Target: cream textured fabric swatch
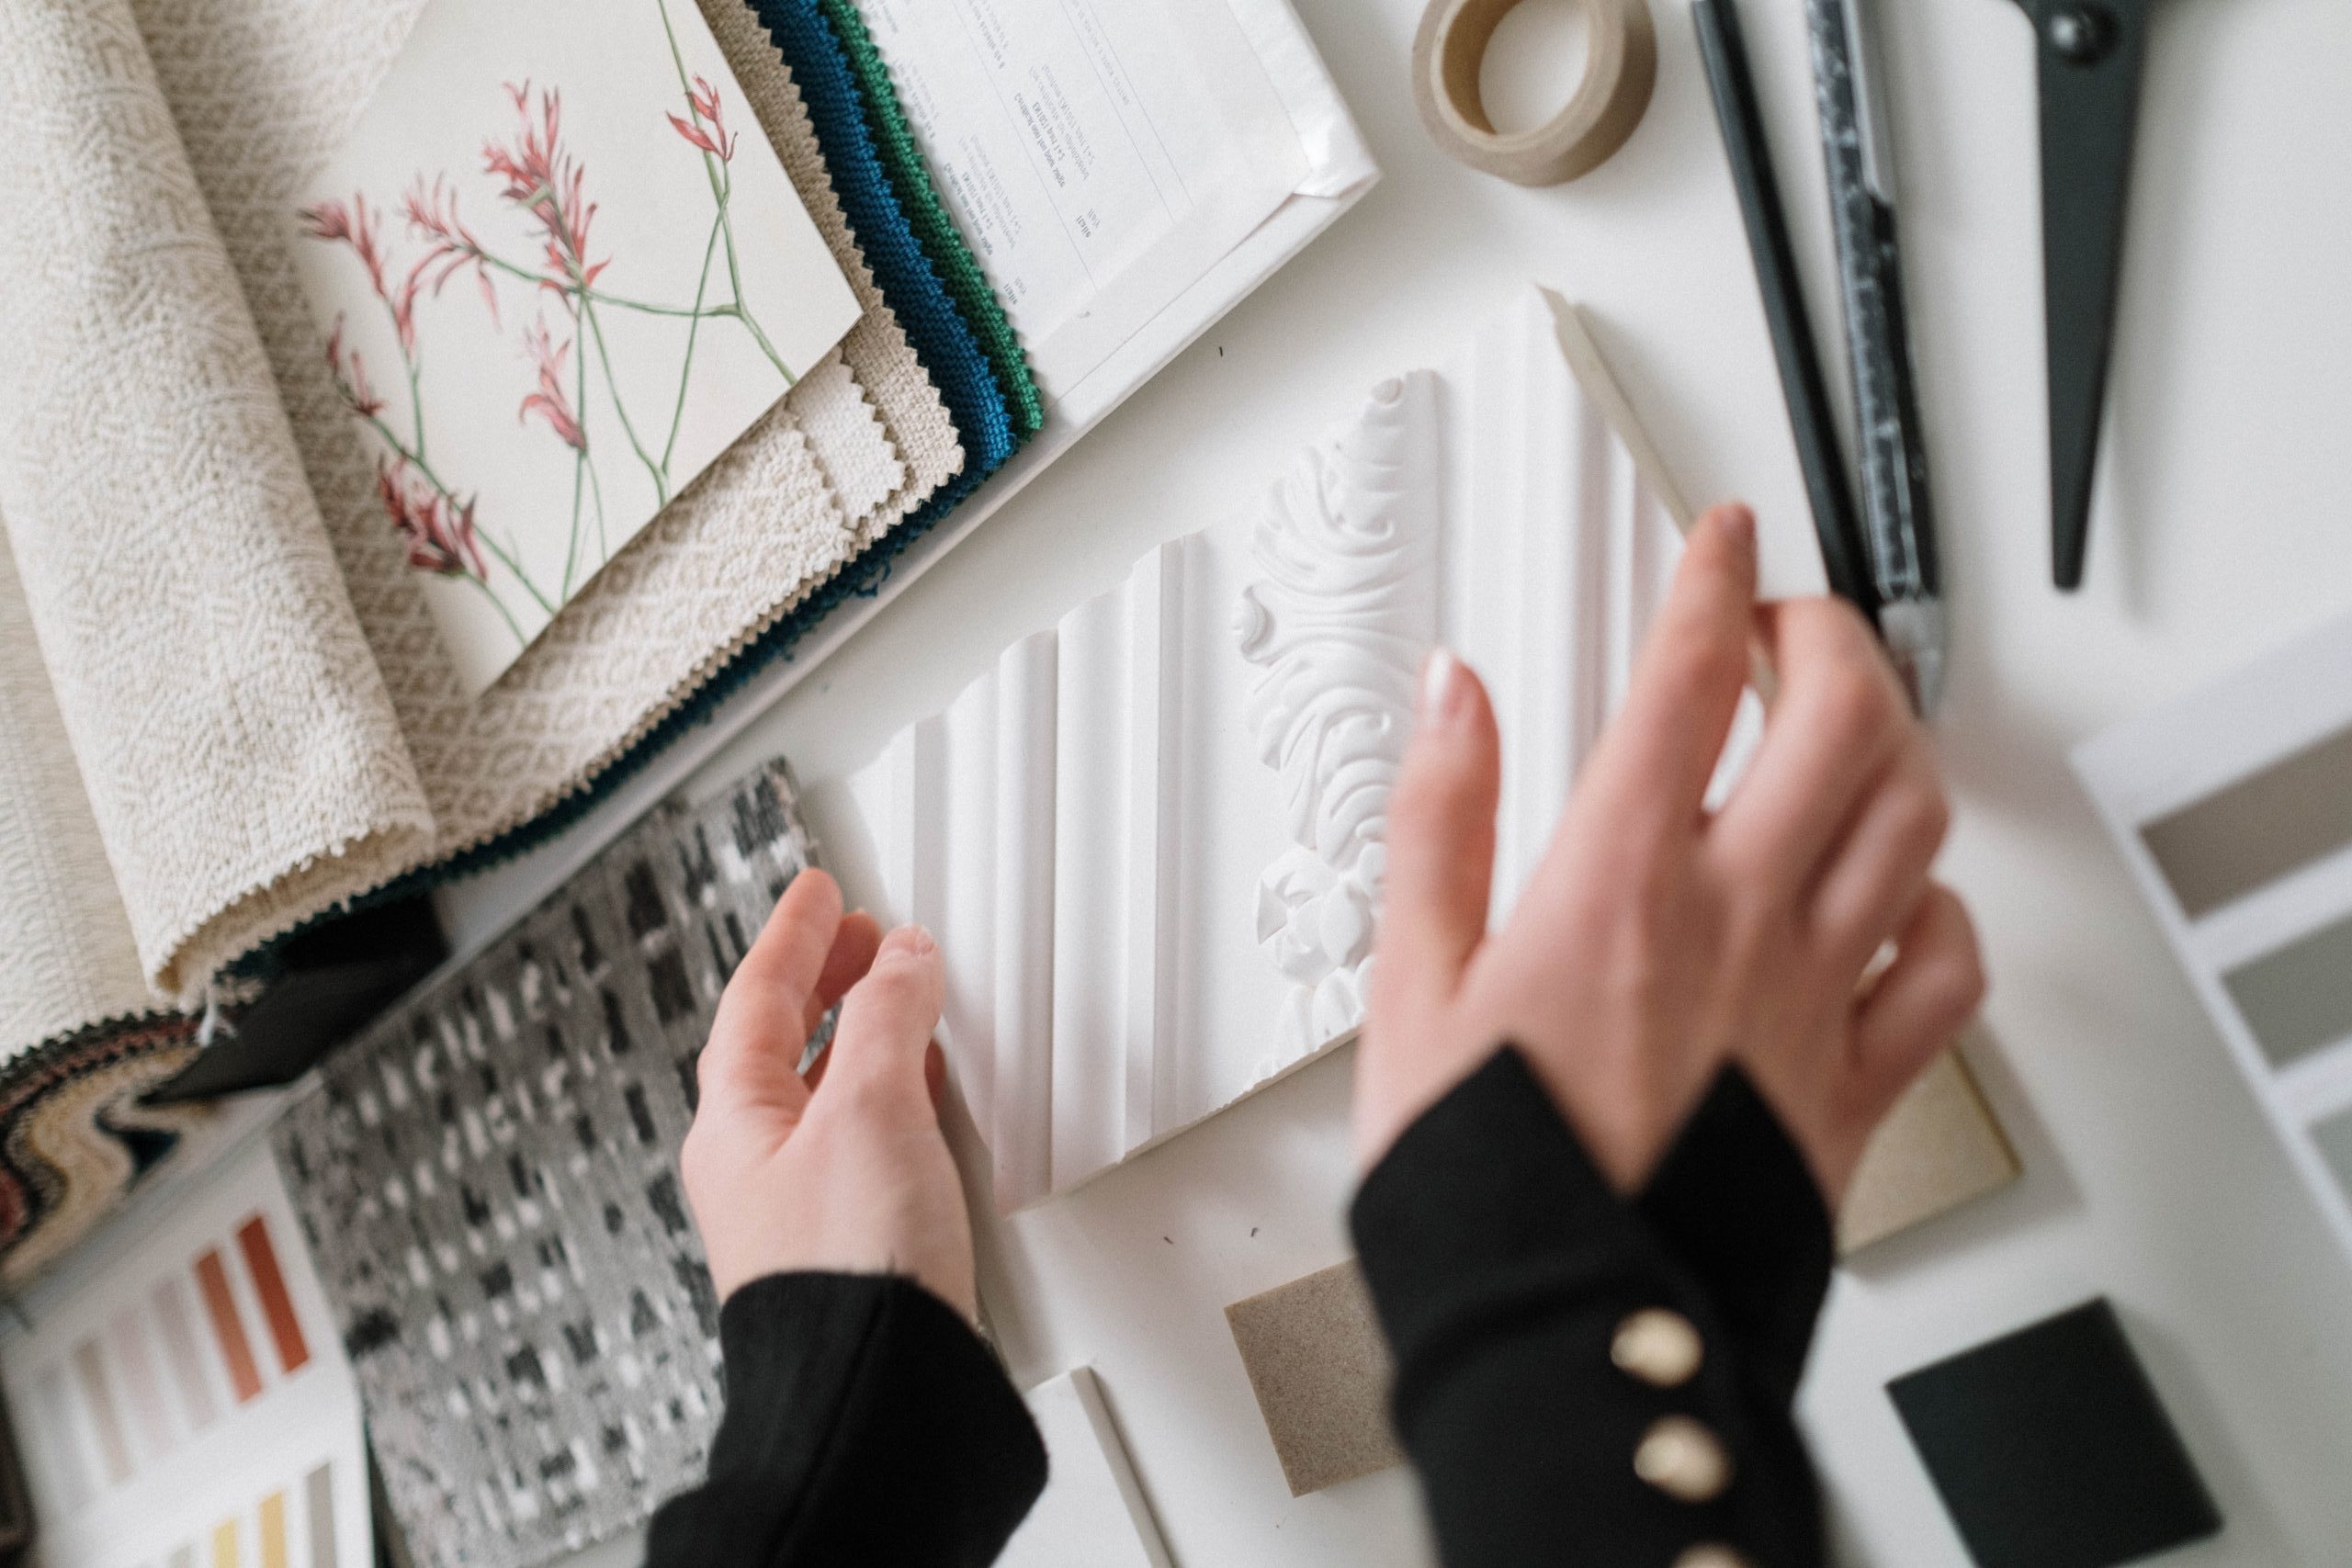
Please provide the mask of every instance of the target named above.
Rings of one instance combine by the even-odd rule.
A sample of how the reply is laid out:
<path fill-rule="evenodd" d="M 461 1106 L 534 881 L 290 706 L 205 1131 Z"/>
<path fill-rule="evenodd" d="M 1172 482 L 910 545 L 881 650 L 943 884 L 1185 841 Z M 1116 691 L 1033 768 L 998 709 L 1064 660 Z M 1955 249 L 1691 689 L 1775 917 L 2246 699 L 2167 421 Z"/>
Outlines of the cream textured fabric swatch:
<path fill-rule="evenodd" d="M 835 201 L 809 122 L 780 59 L 741 0 L 704 0 L 706 12 L 748 98 L 865 312 L 841 348 L 850 377 L 811 376 L 618 554 L 478 703 L 465 696 L 375 499 L 367 453 L 337 399 L 291 264 L 289 205 L 314 168 L 345 139 L 398 53 L 423 0 L 132 0 L 179 133 L 250 300 L 359 620 L 374 650 L 439 830 L 431 859 L 456 853 L 520 825 L 578 789 L 681 704 L 718 663 L 794 606 L 961 467 L 962 453 L 945 408 L 873 284 Z M 842 508 L 827 474 L 890 475 L 900 480 L 868 512 Z M 797 409 L 807 393 L 828 446 L 821 462 Z M 851 389 L 878 420 L 842 407 Z"/>
<path fill-rule="evenodd" d="M 435 842 L 426 798 L 330 547 L 240 290 L 124 0 L 9 0 L 0 12 L 0 507 L 51 685 L 146 976 L 165 991 L 188 993 L 223 962 L 345 895 L 415 863 Z"/>
<path fill-rule="evenodd" d="M 877 416 L 837 348 L 806 374 L 788 402 L 845 518 L 871 519 L 906 488 L 907 473 Z"/>
<path fill-rule="evenodd" d="M 140 1014 L 153 1006 L 130 927 L 24 603 L 11 552 L 0 537 L 0 905 L 8 923 L 8 962 L 0 968 L 0 1068 L 32 1044 L 99 1021 Z"/>

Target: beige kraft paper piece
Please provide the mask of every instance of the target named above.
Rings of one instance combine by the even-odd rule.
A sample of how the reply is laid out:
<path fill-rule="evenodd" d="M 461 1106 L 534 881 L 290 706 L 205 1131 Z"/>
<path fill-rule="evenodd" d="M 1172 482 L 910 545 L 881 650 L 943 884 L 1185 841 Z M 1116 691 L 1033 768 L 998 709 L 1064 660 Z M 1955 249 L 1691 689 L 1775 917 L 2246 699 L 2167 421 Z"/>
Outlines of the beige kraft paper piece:
<path fill-rule="evenodd" d="M 1405 1462 L 1392 1434 L 1386 1405 L 1393 1368 L 1359 1267 L 1351 1259 L 1227 1307 L 1227 1321 L 1293 1496 L 1300 1496 Z"/>
<path fill-rule="evenodd" d="M 1845 1256 L 2004 1187 L 2021 1174 L 2019 1163 L 1956 1050 L 1944 1055 L 1927 1069 L 1894 1107 L 1868 1145 L 1836 1224 L 1838 1252 Z"/>

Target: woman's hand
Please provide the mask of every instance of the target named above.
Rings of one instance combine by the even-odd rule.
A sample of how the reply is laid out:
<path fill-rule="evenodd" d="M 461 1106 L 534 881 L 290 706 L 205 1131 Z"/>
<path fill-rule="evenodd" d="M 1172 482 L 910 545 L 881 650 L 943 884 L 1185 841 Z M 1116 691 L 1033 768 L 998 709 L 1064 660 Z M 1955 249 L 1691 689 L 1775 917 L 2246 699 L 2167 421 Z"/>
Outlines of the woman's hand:
<path fill-rule="evenodd" d="M 1479 680 L 1442 650 L 1430 660 L 1416 733 L 1390 806 L 1386 888 L 1357 1078 L 1358 1151 L 1368 1168 L 1411 1122 L 1507 1041 L 1521 1046 L 1605 1176 L 1623 1192 L 1639 1189 L 1721 1066 L 1736 1056 L 1797 1141 L 1828 1200 L 1838 1201 L 1868 1134 L 1906 1085 L 1973 1014 L 1984 988 L 1972 929 L 1959 901 L 1928 876 L 1950 818 L 1929 748 L 1864 624 L 1848 606 L 1823 599 L 1756 609 L 1754 519 L 1742 508 L 1717 508 L 1694 528 L 1668 601 L 1645 648 L 1625 702 L 1577 784 L 1553 840 L 1503 929 L 1487 931 L 1500 742 Z M 1751 636 L 1761 637 L 1781 684 L 1754 762 L 1717 813 L 1702 804 L 1747 677 Z M 1898 956 L 1865 985 L 1890 941 Z"/>
<path fill-rule="evenodd" d="M 824 872 L 809 870 L 797 875 L 729 985 L 698 1064 L 700 1104 L 680 1156 L 681 1171 L 720 1298 L 766 1274 L 807 1270 L 908 1275 L 973 1320 L 977 1315 L 971 1232 L 962 1188 L 935 1112 L 941 1062 L 931 1037 L 940 1016 L 944 980 L 937 947 L 921 928 L 901 928 L 882 938 L 870 916 L 842 914 L 840 889 Z M 805 1080 L 797 1068 L 809 1035 L 836 1001 L 842 1005 L 833 1042 Z"/>

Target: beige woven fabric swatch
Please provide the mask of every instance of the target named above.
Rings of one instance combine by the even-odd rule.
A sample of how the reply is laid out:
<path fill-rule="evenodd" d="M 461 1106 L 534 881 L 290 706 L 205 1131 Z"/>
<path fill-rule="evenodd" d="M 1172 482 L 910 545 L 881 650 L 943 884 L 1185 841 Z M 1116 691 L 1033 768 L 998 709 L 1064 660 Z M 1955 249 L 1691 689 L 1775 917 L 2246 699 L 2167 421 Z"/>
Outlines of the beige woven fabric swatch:
<path fill-rule="evenodd" d="M 8 922 L 9 962 L 0 967 L 0 1066 L 43 1039 L 78 1030 L 90 1022 L 142 1013 L 153 1006 L 131 932 L 21 593 L 12 554 L 0 536 L 0 906 Z"/>
<path fill-rule="evenodd" d="M 803 430 L 813 455 L 831 485 L 836 501 L 845 518 L 865 520 L 878 517 L 886 504 L 907 489 L 907 472 L 878 418 L 837 348 L 805 375 L 789 400 L 789 410 Z"/>
<path fill-rule="evenodd" d="M 809 122 L 780 59 L 741 0 L 704 0 L 705 11 L 740 83 L 865 311 L 841 348 L 850 377 L 810 376 L 612 561 L 478 703 L 465 696 L 375 500 L 365 450 L 336 397 L 291 265 L 289 205 L 310 174 L 345 139 L 398 52 L 421 0 L 132 0 L 180 135 L 255 316 L 360 624 L 373 648 L 439 831 L 430 859 L 456 853 L 522 824 L 580 787 L 682 703 L 718 664 L 793 606 L 961 467 L 962 454 L 944 406 L 873 284 L 835 201 Z M 868 491 L 897 465 L 900 481 L 869 512 L 849 513 L 837 501 L 827 473 L 858 474 Z M 811 422 L 831 447 L 821 463 L 810 445 Z M 878 420 L 842 406 L 853 389 Z M 803 395 L 821 405 L 802 420 Z"/>
<path fill-rule="evenodd" d="M 382 879 L 431 850 L 433 823 L 386 689 L 338 572 L 253 326 L 124 0 L 11 0 L 0 16 L 0 504 L 52 689 L 147 977 L 166 991 L 187 993 L 223 962 L 356 887 Z"/>

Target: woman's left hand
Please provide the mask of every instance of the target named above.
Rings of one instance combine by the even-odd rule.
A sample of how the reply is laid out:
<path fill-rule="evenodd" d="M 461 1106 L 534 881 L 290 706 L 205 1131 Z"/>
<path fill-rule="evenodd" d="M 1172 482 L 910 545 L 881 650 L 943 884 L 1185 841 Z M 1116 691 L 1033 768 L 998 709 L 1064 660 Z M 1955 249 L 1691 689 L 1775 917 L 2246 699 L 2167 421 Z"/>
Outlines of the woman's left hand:
<path fill-rule="evenodd" d="M 701 1101 L 679 1157 L 682 1174 L 720 1298 L 767 1274 L 810 1271 L 908 1275 L 972 1320 L 977 1314 L 972 1235 L 963 1190 L 936 1114 L 942 1062 L 933 1037 L 941 1011 L 944 974 L 933 939 L 920 928 L 899 928 L 883 939 L 870 916 L 842 913 L 841 890 L 823 871 L 797 875 L 729 985 L 697 1067 Z M 838 1001 L 842 1008 L 831 1045 L 805 1079 L 797 1067 L 815 1026 Z"/>

